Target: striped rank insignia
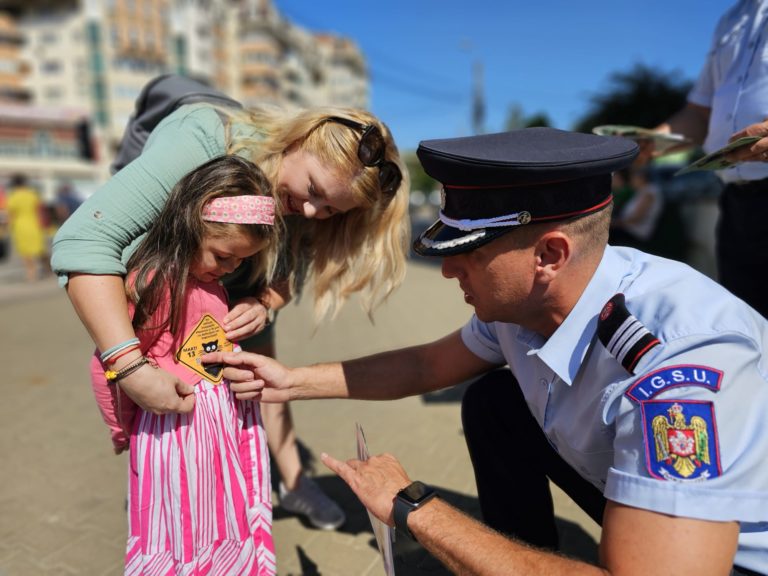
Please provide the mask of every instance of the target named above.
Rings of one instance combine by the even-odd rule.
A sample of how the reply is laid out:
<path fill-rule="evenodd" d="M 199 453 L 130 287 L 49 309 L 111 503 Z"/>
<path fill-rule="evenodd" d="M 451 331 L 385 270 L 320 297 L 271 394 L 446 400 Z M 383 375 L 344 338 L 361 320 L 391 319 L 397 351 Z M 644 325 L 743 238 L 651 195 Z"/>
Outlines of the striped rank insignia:
<path fill-rule="evenodd" d="M 627 310 L 624 294 L 619 293 L 613 296 L 605 305 L 600 313 L 597 330 L 598 337 L 610 354 L 617 358 L 622 365 L 630 374 L 634 374 L 634 369 L 643 356 L 660 342 L 650 331 Z"/>

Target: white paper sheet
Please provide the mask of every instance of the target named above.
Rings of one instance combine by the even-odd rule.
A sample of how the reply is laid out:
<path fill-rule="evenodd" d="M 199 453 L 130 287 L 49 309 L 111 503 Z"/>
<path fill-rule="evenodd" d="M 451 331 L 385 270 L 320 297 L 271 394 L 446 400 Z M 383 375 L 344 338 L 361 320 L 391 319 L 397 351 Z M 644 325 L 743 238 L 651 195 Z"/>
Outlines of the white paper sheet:
<path fill-rule="evenodd" d="M 377 543 L 382 559 L 386 575 L 391 576 L 395 575 L 392 543 L 394 538 L 393 529 L 381 521 L 368 510 L 368 514 Z M 369 454 L 363 430 L 360 424 L 356 423 L 357 456 L 359 460 L 365 461 L 369 458 Z"/>

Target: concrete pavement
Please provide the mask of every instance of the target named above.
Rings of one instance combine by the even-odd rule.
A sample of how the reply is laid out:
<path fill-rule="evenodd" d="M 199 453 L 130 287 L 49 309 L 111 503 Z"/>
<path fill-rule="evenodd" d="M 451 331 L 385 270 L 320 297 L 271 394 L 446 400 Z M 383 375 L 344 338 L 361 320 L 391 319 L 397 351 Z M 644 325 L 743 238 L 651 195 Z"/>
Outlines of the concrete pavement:
<path fill-rule="evenodd" d="M 32 285 L 24 284 L 13 263 L 0 263 L 0 344 L 2 351 L 0 462 L 0 576 L 73 575 L 121 575 L 126 529 L 124 502 L 126 487 L 126 457 L 112 455 L 108 436 L 93 401 L 87 379 L 87 361 L 93 346 L 53 277 Z M 366 513 L 349 489 L 311 456 L 323 451 L 344 459 L 355 454 L 355 422 L 364 426 L 371 453 L 391 452 L 398 456 L 411 476 L 436 486 L 448 501 L 476 516 L 478 510 L 472 470 L 463 440 L 459 413 L 461 389 L 390 402 L 310 401 L 293 403 L 296 428 L 317 482 L 343 505 L 349 522 L 337 532 L 312 531 L 302 521 L 275 508 L 274 532 L 280 576 L 380 576 L 384 573 Z M 347 306 L 332 324 L 325 324 L 313 333 L 309 300 L 282 312 L 277 329 L 278 358 L 290 365 L 353 357 L 436 338 L 460 327 L 472 311 L 463 302 L 456 283 L 442 278 L 438 267 L 413 260 L 404 286 L 377 313 L 372 326 L 355 302 Z M 556 492 L 556 508 L 561 524 L 566 552 L 593 559 L 600 529 L 561 493 Z M 417 545 L 404 539 L 395 543 L 397 576 L 443 575 L 449 572 Z"/>

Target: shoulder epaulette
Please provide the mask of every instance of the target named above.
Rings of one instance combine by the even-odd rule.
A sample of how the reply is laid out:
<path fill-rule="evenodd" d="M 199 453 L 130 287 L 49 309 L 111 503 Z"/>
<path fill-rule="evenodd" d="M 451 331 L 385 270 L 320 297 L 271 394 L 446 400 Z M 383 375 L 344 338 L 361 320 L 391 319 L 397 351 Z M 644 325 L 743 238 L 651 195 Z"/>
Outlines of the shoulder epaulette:
<path fill-rule="evenodd" d="M 613 296 L 604 306 L 599 317 L 597 330 L 598 338 L 609 352 L 616 358 L 629 373 L 634 374 L 634 369 L 643 356 L 660 342 L 645 326 L 630 313 L 626 306 L 624 295 L 620 293 Z"/>

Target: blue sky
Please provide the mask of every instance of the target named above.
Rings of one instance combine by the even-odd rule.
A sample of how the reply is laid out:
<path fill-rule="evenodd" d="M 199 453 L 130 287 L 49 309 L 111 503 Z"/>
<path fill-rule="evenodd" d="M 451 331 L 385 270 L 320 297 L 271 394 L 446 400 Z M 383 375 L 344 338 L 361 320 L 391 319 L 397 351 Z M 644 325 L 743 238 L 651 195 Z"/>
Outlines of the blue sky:
<path fill-rule="evenodd" d="M 519 105 L 525 114 L 546 113 L 556 128 L 568 129 L 587 111 L 591 96 L 607 88 L 610 73 L 630 70 L 637 62 L 694 80 L 704 60 L 718 18 L 733 2 L 702 0 L 537 0 L 524 2 L 512 0 L 272 0 L 280 12 L 295 23 L 313 31 L 334 32 L 354 39 L 367 57 L 371 79 L 371 109 L 390 126 L 402 150 L 413 150 L 422 139 L 462 136 L 471 134 L 472 72 L 474 62 L 481 62 L 484 72 L 485 132 L 501 131 L 511 105 Z"/>

